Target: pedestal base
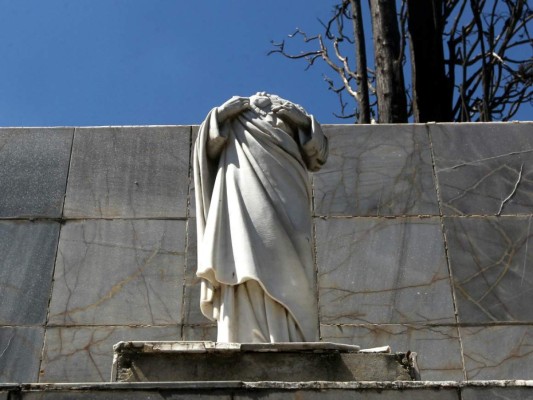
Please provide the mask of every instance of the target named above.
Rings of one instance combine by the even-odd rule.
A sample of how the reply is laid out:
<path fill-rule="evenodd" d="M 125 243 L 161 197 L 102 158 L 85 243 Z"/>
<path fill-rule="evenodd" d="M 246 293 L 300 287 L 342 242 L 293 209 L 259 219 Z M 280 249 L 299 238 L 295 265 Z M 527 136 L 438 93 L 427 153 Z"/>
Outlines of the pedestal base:
<path fill-rule="evenodd" d="M 354 346 L 324 342 L 308 343 L 242 344 L 234 343 L 191 342 L 121 342 L 114 346 L 115 354 L 111 381 L 126 382 L 201 381 L 269 381 L 292 382 L 321 381 L 402 381 L 419 379 L 414 356 L 402 353 L 390 354 L 388 347 L 370 351 L 360 350 L 358 346 Z"/>

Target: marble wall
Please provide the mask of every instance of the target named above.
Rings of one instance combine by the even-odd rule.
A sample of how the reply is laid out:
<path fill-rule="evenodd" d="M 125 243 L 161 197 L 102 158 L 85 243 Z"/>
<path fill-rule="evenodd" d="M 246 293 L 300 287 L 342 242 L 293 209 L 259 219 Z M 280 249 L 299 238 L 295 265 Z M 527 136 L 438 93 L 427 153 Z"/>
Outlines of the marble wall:
<path fill-rule="evenodd" d="M 533 373 L 533 243 L 529 247 L 533 202 L 533 123 L 383 125 L 377 126 L 325 125 L 330 141 L 330 159 L 321 172 L 312 175 L 321 340 L 358 344 L 365 348 L 389 344 L 397 351 L 417 351 L 423 380 L 529 379 Z M 194 274 L 196 257 L 194 190 L 191 180 L 190 153 L 197 126 L 170 126 L 166 127 L 0 128 L 0 382 L 96 382 L 109 380 L 113 344 L 121 340 L 213 340 L 217 329 L 199 313 L 199 288 Z"/>

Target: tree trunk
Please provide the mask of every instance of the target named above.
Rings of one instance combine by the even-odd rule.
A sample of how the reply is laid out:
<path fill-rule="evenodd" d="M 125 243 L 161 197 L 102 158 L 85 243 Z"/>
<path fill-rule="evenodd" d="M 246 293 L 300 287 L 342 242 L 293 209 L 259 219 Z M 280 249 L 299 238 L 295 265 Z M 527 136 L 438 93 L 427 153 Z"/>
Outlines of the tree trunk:
<path fill-rule="evenodd" d="M 369 0 L 372 19 L 375 62 L 376 87 L 378 106 L 378 122 L 383 123 L 400 123 L 407 122 L 407 106 L 402 65 L 403 58 L 401 42 L 398 25 L 395 0 Z"/>
<path fill-rule="evenodd" d="M 470 4 L 474 22 L 475 22 L 477 29 L 477 33 L 479 40 L 481 55 L 481 61 L 482 67 L 481 71 L 482 85 L 482 101 L 480 107 L 480 121 L 486 122 L 492 120 L 490 104 L 491 104 L 491 85 L 493 70 L 492 64 L 487 59 L 488 55 L 485 46 L 485 42 L 482 18 L 483 9 L 485 2 L 480 3 L 480 0 L 470 0 Z"/>
<path fill-rule="evenodd" d="M 366 55 L 366 50 L 364 30 L 363 25 L 360 0 L 350 0 L 352 12 L 352 18 L 356 56 L 356 68 L 359 102 L 359 115 L 357 121 L 362 124 L 368 124 L 371 122 L 370 115 L 370 106 L 368 86 L 368 77 Z"/>
<path fill-rule="evenodd" d="M 453 120 L 453 104 L 451 84 L 445 73 L 445 69 L 443 45 L 443 26 L 442 15 L 443 7 L 442 0 L 407 0 L 408 10 L 408 24 L 412 62 L 413 106 L 415 122 L 424 122 L 435 121 L 440 122 Z"/>

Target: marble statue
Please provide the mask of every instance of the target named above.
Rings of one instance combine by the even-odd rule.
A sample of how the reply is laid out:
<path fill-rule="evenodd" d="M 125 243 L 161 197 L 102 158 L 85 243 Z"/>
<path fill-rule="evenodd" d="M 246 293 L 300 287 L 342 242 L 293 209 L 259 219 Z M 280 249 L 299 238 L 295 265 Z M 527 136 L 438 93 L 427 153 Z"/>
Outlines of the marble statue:
<path fill-rule="evenodd" d="M 220 106 L 211 110 L 200 128 L 194 150 L 194 177 L 196 196 L 198 239 L 198 277 L 202 278 L 201 297 L 201 310 L 206 317 L 217 321 L 217 342 L 262 343 L 318 341 L 318 315 L 314 271 L 311 211 L 311 192 L 307 170 L 316 171 L 325 163 L 328 150 L 327 140 L 316 120 L 299 106 L 274 95 L 261 92 L 249 97 L 233 97 Z"/>

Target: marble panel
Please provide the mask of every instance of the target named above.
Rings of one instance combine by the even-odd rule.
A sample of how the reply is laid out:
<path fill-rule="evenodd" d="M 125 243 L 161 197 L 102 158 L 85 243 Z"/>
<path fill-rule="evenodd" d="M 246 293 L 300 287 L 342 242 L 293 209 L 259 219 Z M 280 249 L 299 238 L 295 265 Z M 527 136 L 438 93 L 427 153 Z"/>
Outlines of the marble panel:
<path fill-rule="evenodd" d="M 32 391 L 22 392 L 17 399 L 30 400 L 46 400 L 50 399 L 59 400 L 81 399 L 88 400 L 130 400 L 179 400 L 186 399 L 207 400 L 218 399 L 227 400 L 231 399 L 246 400 L 320 400 L 324 399 L 329 400 L 345 399 L 360 400 L 366 399 L 375 400 L 392 400 L 403 399 L 424 400 L 428 399 L 443 400 L 459 400 L 458 390 L 454 388 L 404 388 L 400 390 L 376 389 L 309 389 L 303 390 L 285 389 L 233 389 L 229 388 L 223 389 L 215 388 L 207 389 L 203 386 L 196 389 L 170 389 L 162 388 L 158 390 L 107 390 L 103 388 L 88 390 L 65 391 L 51 390 L 46 392 Z"/>
<path fill-rule="evenodd" d="M 108 390 L 79 391 L 27 392 L 23 393 L 22 400 L 74 400 L 78 399 L 83 400 L 185 400 L 189 399 L 200 400 L 229 400 L 233 399 L 232 395 L 217 389 L 211 389 L 208 395 L 197 390 Z"/>
<path fill-rule="evenodd" d="M 36 382 L 38 377 L 41 352 L 43 343 L 44 329 L 40 327 L 5 327 L 0 327 L 0 383 L 5 383 Z"/>
<path fill-rule="evenodd" d="M 180 322 L 181 312 L 185 255 L 185 221 L 169 220 L 88 220 L 67 222 L 62 228 L 54 277 L 54 285 L 50 307 L 49 324 L 70 325 L 170 324 Z"/>
<path fill-rule="evenodd" d="M 60 224 L 55 222 L 0 221 L 0 324 L 13 325 L 39 325 L 45 322 L 50 295 Z"/>
<path fill-rule="evenodd" d="M 215 342 L 217 337 L 217 328 L 216 323 L 205 323 L 200 325 L 184 325 L 182 331 L 183 341 L 211 341 Z"/>
<path fill-rule="evenodd" d="M 199 400 L 233 400 L 234 398 L 233 394 L 230 392 L 218 389 L 213 389 L 206 391 L 201 391 L 197 390 L 173 392 L 160 392 L 161 400 L 186 400 L 190 399 Z"/>
<path fill-rule="evenodd" d="M 313 181 L 315 200 L 315 214 L 323 216 L 333 215 L 356 216 L 377 216 L 438 214 L 437 197 L 433 177 L 431 156 L 426 127 L 422 125 L 371 125 L 364 126 L 346 125 L 324 127 L 329 139 L 330 150 L 327 163 L 321 170 L 314 174 Z"/>
<path fill-rule="evenodd" d="M 127 218 L 178 218 L 186 216 L 188 187 L 190 130 L 190 126 L 176 126 L 172 127 L 118 127 L 96 128 L 76 128 L 64 213 L 67 218 L 99 217 L 110 218 L 122 217 Z"/>
<path fill-rule="evenodd" d="M 464 323 L 474 323 L 504 321 L 533 321 L 533 248 L 529 244 L 533 239 L 532 216 L 509 217 L 446 217 L 444 221 L 450 263 L 454 280 L 459 320 Z"/>
<path fill-rule="evenodd" d="M 321 341 L 359 345 L 362 349 L 390 345 L 393 352 L 402 352 L 413 351 L 418 354 L 418 363 L 423 380 L 449 380 L 460 381 L 464 379 L 459 338 L 457 327 L 447 326 L 401 325 L 321 325 Z"/>
<path fill-rule="evenodd" d="M 506 400 L 529 400 L 533 399 L 533 387 L 486 387 L 488 388 L 480 387 L 467 387 L 462 389 L 461 390 L 461 400 L 485 400 L 489 399 Z"/>
<path fill-rule="evenodd" d="M 0 195 L 0 218 L 31 217 L 44 217 L 57 218 L 61 216 L 66 185 L 73 134 L 74 128 L 1 128 L 0 133 L 0 187 L 2 191 Z"/>
<path fill-rule="evenodd" d="M 196 277 L 197 263 L 197 240 L 196 219 L 191 217 L 188 221 L 188 236 L 187 257 L 187 261 L 185 277 L 184 298 L 184 313 L 183 324 L 195 325 L 198 324 L 208 324 L 213 323 L 203 315 L 200 309 L 200 278 Z"/>
<path fill-rule="evenodd" d="M 467 380 L 496 380 L 529 379 L 533 376 L 533 325 L 516 325 L 512 326 L 493 326 L 459 327 L 462 341 Z"/>
<path fill-rule="evenodd" d="M 266 393 L 262 391 L 258 393 L 250 392 L 240 395 L 235 396 L 234 399 L 267 400 L 299 400 L 303 399 L 308 400 L 394 400 L 401 399 L 424 400 L 430 399 L 439 400 L 458 400 L 457 390 L 444 390 L 424 389 L 404 390 L 400 391 L 396 390 L 334 390 L 307 390 L 285 391 L 273 391 Z"/>
<path fill-rule="evenodd" d="M 345 218 L 339 219 L 316 219 L 317 250 L 320 320 L 324 324 L 357 323 L 455 323 L 450 280 L 444 250 L 443 238 L 439 218 Z"/>
<path fill-rule="evenodd" d="M 180 337 L 180 325 L 161 327 L 129 327 L 121 326 L 77 327 L 49 327 L 46 332 L 45 346 L 39 382 L 101 382 L 110 381 L 113 356 L 113 345 L 120 341 L 139 340 L 156 341 L 175 340 Z"/>
<path fill-rule="evenodd" d="M 213 323 L 208 318 L 203 315 L 200 309 L 200 278 L 194 278 L 193 280 L 188 282 L 185 286 L 184 291 L 184 312 L 183 323 L 186 324 L 194 324 L 192 325 L 200 324 L 200 325 Z"/>
<path fill-rule="evenodd" d="M 74 400 L 78 399 L 89 400 L 157 400 L 165 398 L 161 394 L 156 391 L 131 391 L 123 390 L 107 391 L 103 390 L 83 391 L 67 391 L 31 392 L 24 392 L 20 400 Z"/>
<path fill-rule="evenodd" d="M 533 123 L 502 124 L 498 123 L 475 123 L 473 124 L 442 124 L 430 125 L 430 135 L 434 153 L 435 165 L 442 211 L 446 215 L 486 215 L 529 214 L 533 212 L 533 134 Z"/>
<path fill-rule="evenodd" d="M 185 400 L 189 399 L 200 400 L 231 400 L 233 397 L 229 394 L 222 393 L 220 390 L 210 390 L 208 395 L 197 390 L 181 390 L 177 391 L 173 390 L 155 390 L 137 390 L 133 391 L 129 390 L 95 390 L 90 392 L 84 391 L 44 392 L 24 392 L 22 399 L 25 400 L 121 400 Z"/>
<path fill-rule="evenodd" d="M 193 167 L 194 169 L 193 154 L 194 148 L 198 133 L 199 129 L 199 125 L 195 125 L 191 127 L 192 131 L 191 136 L 191 148 L 190 177 L 191 177 L 189 185 L 189 211 L 188 213 L 189 217 L 196 217 L 195 189 L 194 182 L 194 174 Z"/>

